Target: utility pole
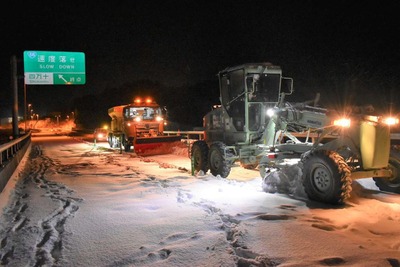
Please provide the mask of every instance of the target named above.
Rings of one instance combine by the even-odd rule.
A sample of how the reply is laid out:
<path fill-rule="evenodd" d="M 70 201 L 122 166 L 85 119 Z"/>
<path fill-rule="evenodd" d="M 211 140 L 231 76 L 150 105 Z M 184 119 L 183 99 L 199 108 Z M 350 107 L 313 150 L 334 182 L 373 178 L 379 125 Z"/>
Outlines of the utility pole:
<path fill-rule="evenodd" d="M 14 139 L 19 137 L 18 120 L 18 92 L 17 71 L 17 60 L 15 55 L 13 55 L 10 60 L 11 66 L 11 87 L 13 91 L 13 102 L 12 117 L 13 135 Z"/>

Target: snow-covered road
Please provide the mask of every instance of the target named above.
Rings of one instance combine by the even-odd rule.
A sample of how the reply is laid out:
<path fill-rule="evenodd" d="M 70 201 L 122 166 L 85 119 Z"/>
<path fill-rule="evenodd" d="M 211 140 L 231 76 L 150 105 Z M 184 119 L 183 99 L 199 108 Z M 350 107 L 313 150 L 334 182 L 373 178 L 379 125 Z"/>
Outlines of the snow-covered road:
<path fill-rule="evenodd" d="M 35 137 L 29 156 L 0 196 L 3 209 L 0 224 L 0 264 L 9 266 L 279 266 L 400 266 L 400 196 L 376 191 L 368 179 L 359 183 L 353 183 L 353 195 L 345 206 L 329 206 L 282 194 L 267 194 L 261 190 L 261 179 L 256 171 L 235 167 L 227 180 L 207 174 L 191 176 L 190 162 L 182 147 L 171 148 L 170 154 L 141 157 L 131 154 L 111 151 L 101 146 L 80 142 L 68 137 Z"/>

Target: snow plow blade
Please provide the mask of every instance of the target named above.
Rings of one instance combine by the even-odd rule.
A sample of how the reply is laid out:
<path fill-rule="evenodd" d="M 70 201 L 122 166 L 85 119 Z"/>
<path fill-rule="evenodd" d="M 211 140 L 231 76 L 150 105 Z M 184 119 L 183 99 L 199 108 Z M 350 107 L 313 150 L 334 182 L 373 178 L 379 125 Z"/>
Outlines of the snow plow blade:
<path fill-rule="evenodd" d="M 170 143 L 179 141 L 183 138 L 182 137 L 177 135 L 178 136 L 160 136 L 152 137 L 138 138 L 135 140 L 134 147 L 134 151 L 137 153 L 143 153 L 147 152 L 151 150 L 154 150 L 160 147 L 164 144 L 166 143 Z"/>

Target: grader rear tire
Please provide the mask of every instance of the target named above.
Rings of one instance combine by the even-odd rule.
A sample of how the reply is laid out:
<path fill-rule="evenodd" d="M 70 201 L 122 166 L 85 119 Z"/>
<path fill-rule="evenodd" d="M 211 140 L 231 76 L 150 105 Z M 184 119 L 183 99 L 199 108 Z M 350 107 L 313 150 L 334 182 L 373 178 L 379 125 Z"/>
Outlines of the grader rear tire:
<path fill-rule="evenodd" d="M 211 145 L 208 156 L 209 165 L 211 173 L 215 176 L 219 175 L 223 178 L 229 177 L 228 176 L 231 170 L 231 163 L 229 160 L 225 159 L 225 145 L 221 142 L 216 142 Z"/>
<path fill-rule="evenodd" d="M 344 160 L 340 155 L 333 151 L 318 150 L 310 153 L 302 160 L 303 164 L 303 183 L 305 191 L 309 198 L 309 199 L 331 204 L 343 204 L 350 195 L 351 189 L 350 169 Z"/>
<path fill-rule="evenodd" d="M 389 167 L 392 171 L 392 177 L 388 178 L 380 178 L 382 177 L 377 178 L 373 178 L 377 187 L 382 191 L 383 191 L 400 194 L 400 163 L 399 159 L 396 159 L 392 157 L 390 157 L 389 162 Z"/>
<path fill-rule="evenodd" d="M 193 163 L 194 169 L 197 171 L 203 171 L 205 174 L 208 170 L 208 153 L 209 151 L 208 146 L 205 141 L 200 140 L 193 143 L 191 151 L 191 159 Z"/>

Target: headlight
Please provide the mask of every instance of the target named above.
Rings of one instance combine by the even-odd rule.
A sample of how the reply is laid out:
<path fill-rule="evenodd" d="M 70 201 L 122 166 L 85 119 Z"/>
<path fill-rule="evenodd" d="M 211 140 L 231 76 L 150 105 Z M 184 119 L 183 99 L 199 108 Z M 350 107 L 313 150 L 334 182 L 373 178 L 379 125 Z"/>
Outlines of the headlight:
<path fill-rule="evenodd" d="M 157 121 L 159 122 L 163 120 L 163 118 L 159 116 L 157 116 L 156 118 L 156 122 Z"/>
<path fill-rule="evenodd" d="M 347 118 L 339 118 L 341 119 L 334 120 L 333 125 L 342 127 L 347 128 L 349 128 L 351 124 L 351 120 Z"/>
<path fill-rule="evenodd" d="M 399 124 L 399 119 L 394 117 L 385 117 L 387 118 L 383 118 L 382 121 L 385 125 L 386 124 L 390 126 L 394 125 Z"/>
<path fill-rule="evenodd" d="M 140 117 L 136 117 L 135 120 L 136 122 L 140 122 L 141 120 L 141 118 Z"/>
<path fill-rule="evenodd" d="M 267 116 L 272 117 L 275 115 L 275 110 L 272 108 L 268 109 L 266 112 Z"/>

